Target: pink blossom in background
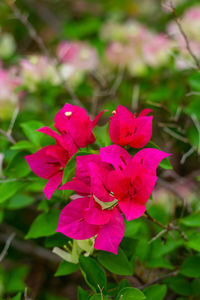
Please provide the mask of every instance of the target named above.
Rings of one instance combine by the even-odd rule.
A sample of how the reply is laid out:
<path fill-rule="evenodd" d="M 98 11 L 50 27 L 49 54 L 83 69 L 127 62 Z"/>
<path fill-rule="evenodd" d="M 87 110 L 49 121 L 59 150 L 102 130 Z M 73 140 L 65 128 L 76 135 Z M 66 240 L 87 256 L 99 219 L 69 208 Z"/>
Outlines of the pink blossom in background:
<path fill-rule="evenodd" d="M 109 134 L 112 142 L 119 145 L 124 146 L 129 145 L 135 148 L 141 148 L 145 146 L 149 141 L 152 135 L 152 124 L 153 116 L 147 116 L 152 110 L 145 110 L 137 116 L 132 114 L 125 106 L 119 105 L 111 118 L 109 129 Z"/>
<path fill-rule="evenodd" d="M 50 199 L 53 193 L 61 183 L 64 169 L 70 157 L 68 152 L 61 147 L 57 145 L 51 145 L 43 148 L 33 154 L 25 156 L 25 158 L 31 169 L 36 175 L 44 179 L 48 180 L 47 184 L 45 185 L 44 192 L 48 200 L 49 199 Z"/>
<path fill-rule="evenodd" d="M 85 197 L 83 198 L 78 198 L 74 200 L 65 207 L 62 211 L 60 215 L 59 220 L 57 231 L 62 233 L 67 236 L 71 238 L 81 240 L 90 238 L 96 235 L 95 241 L 94 248 L 101 250 L 112 252 L 117 255 L 118 251 L 118 247 L 123 237 L 124 231 L 124 221 L 122 215 L 116 207 L 111 210 L 102 210 L 100 205 L 96 203 L 92 197 Z"/>
<path fill-rule="evenodd" d="M 97 68 L 98 64 L 98 55 L 95 49 L 85 43 L 81 42 L 76 42 L 64 41 L 59 44 L 57 52 L 58 57 L 62 63 L 73 66 L 77 71 L 92 71 Z"/>

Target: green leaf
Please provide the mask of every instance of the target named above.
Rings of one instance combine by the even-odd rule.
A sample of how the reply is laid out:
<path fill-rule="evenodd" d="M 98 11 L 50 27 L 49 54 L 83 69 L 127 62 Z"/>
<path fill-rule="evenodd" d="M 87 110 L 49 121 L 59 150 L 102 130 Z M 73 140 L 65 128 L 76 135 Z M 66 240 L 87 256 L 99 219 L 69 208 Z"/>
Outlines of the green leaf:
<path fill-rule="evenodd" d="M 23 294 L 19 293 L 17 295 L 12 298 L 12 300 L 21 300 L 22 295 Z"/>
<path fill-rule="evenodd" d="M 80 151 L 73 156 L 71 158 L 67 163 L 65 168 L 64 170 L 62 182 L 63 184 L 70 180 L 70 175 L 71 177 L 72 172 L 75 173 L 76 165 L 76 157 L 79 156 L 91 154 L 91 153 Z"/>
<path fill-rule="evenodd" d="M 68 38 L 75 38 L 75 39 L 79 38 L 79 39 L 87 36 L 98 32 L 99 28 L 100 28 L 101 22 L 99 19 L 92 17 L 88 17 L 90 18 L 85 18 L 84 20 L 67 23 L 64 29 L 64 36 Z"/>
<path fill-rule="evenodd" d="M 145 295 L 148 300 L 163 300 L 166 294 L 167 290 L 167 286 L 165 285 L 160 285 L 156 284 L 148 287 L 143 291 Z"/>
<path fill-rule="evenodd" d="M 13 158 L 9 164 L 6 170 L 6 174 L 10 174 L 9 175 L 11 178 L 11 173 L 14 178 L 21 178 L 25 176 L 31 172 L 31 170 L 29 166 L 24 157 L 27 153 L 21 152 L 23 153 L 17 153 Z"/>
<path fill-rule="evenodd" d="M 90 296 L 87 291 L 83 290 L 79 285 L 78 290 L 78 300 L 89 300 L 90 298 Z"/>
<path fill-rule="evenodd" d="M 18 142 L 14 145 L 10 147 L 12 150 L 25 150 L 33 148 L 33 145 L 29 142 L 25 140 L 24 141 L 20 141 Z"/>
<path fill-rule="evenodd" d="M 85 280 L 87 283 L 93 290 L 98 292 L 99 291 L 99 287 L 105 291 L 106 289 L 106 276 L 104 271 L 97 262 L 93 259 L 89 257 L 80 256 L 80 264 L 81 270 L 85 279 Z"/>
<path fill-rule="evenodd" d="M 193 256 L 185 259 L 185 260 L 181 266 L 180 271 L 181 274 L 185 276 L 196 278 L 200 277 L 200 256 Z"/>
<path fill-rule="evenodd" d="M 111 299 L 103 295 L 99 294 L 97 294 L 93 295 L 90 299 L 91 300 L 108 300 Z"/>
<path fill-rule="evenodd" d="M 6 206 L 7 209 L 20 209 L 27 206 L 28 206 L 35 202 L 34 198 L 27 195 L 21 194 L 16 194 L 16 195 L 7 201 L 5 206 Z"/>
<path fill-rule="evenodd" d="M 7 292 L 11 293 L 24 291 L 25 287 L 25 283 L 24 282 L 25 278 L 27 275 L 29 269 L 27 266 L 23 266 L 19 267 L 18 265 L 18 267 L 14 269 L 7 272 L 6 281 L 5 285 L 6 289 Z"/>
<path fill-rule="evenodd" d="M 42 123 L 38 121 L 27 121 L 29 122 L 22 123 L 21 126 L 26 136 L 35 146 L 39 146 L 40 145 L 40 141 L 43 135 L 42 133 L 35 131 L 38 129 L 44 126 L 43 123 Z"/>
<path fill-rule="evenodd" d="M 119 248 L 118 254 L 116 255 L 112 253 L 103 251 L 98 253 L 97 259 L 105 268 L 111 272 L 112 272 L 119 275 L 132 275 L 133 272 L 132 269 L 131 265 L 128 260 L 125 254 L 122 249 Z"/>
<path fill-rule="evenodd" d="M 192 294 L 191 283 L 186 280 L 183 276 L 179 275 L 175 277 L 171 277 L 164 280 L 164 284 L 165 282 L 171 290 L 180 295 L 187 296 L 188 296 Z"/>
<path fill-rule="evenodd" d="M 108 128 L 108 124 L 107 124 L 103 126 L 97 126 L 93 129 L 93 133 L 94 133 L 96 139 L 96 143 L 101 147 L 105 147 L 110 145 L 111 143 L 111 141 L 109 135 Z"/>
<path fill-rule="evenodd" d="M 0 187 L 0 203 L 1 203 L 9 199 L 10 198 L 19 191 L 27 185 L 27 182 L 24 182 L 16 180 L 14 181 L 6 182 L 1 184 Z"/>
<path fill-rule="evenodd" d="M 71 263 L 68 262 L 63 260 L 60 264 L 55 274 L 55 276 L 63 276 L 68 275 L 72 273 L 73 273 L 78 270 L 79 266 L 79 264 L 75 264 Z"/>
<path fill-rule="evenodd" d="M 188 240 L 187 245 L 188 247 L 193 249 L 197 251 L 200 251 L 200 232 L 197 232 L 193 233 L 189 238 L 189 242 Z"/>
<path fill-rule="evenodd" d="M 125 230 L 124 237 L 127 237 L 132 238 L 137 234 L 139 230 L 141 225 L 140 221 L 136 220 L 128 221 L 125 220 Z"/>
<path fill-rule="evenodd" d="M 200 211 L 196 211 L 198 212 L 193 213 L 186 217 L 181 220 L 181 223 L 189 227 L 199 227 L 200 225 Z"/>
<path fill-rule="evenodd" d="M 126 287 L 128 288 L 123 288 L 118 294 L 116 300 L 141 300 L 146 299 L 145 295 L 138 289 L 136 288 Z"/>
<path fill-rule="evenodd" d="M 26 239 L 31 238 L 36 238 L 48 236 L 55 234 L 57 228 L 60 211 L 56 210 L 50 210 L 49 212 L 41 214 L 35 219 L 30 228 L 29 231 L 26 236 Z"/>

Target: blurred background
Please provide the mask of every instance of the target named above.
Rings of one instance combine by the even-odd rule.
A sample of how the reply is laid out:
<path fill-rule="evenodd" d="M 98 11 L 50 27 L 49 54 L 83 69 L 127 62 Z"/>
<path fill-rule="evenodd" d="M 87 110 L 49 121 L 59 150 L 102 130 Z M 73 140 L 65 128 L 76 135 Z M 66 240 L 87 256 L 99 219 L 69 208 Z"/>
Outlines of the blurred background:
<path fill-rule="evenodd" d="M 200 174 L 200 41 L 200 5 L 198 0 L 176 0 L 172 1 L 144 0 L 27 0 L 0 0 L 0 223 L 0 260 L 2 264 L 0 268 L 0 298 L 5 299 L 22 299 L 11 297 L 20 292 L 25 299 L 57 300 L 66 299 L 77 299 L 77 286 L 86 287 L 80 271 L 66 277 L 53 277 L 60 260 L 50 252 L 55 245 L 63 243 L 62 238 L 58 239 L 54 231 L 46 236 L 30 236 L 33 240 L 24 239 L 32 223 L 39 211 L 46 212 L 50 206 L 59 207 L 60 196 L 56 195 L 52 203 L 47 203 L 42 193 L 44 181 L 36 179 L 30 171 L 23 158 L 26 154 L 34 151 L 46 143 L 48 138 L 32 133 L 36 129 L 44 125 L 52 125 L 55 113 L 67 102 L 84 107 L 92 117 L 103 109 L 107 109 L 101 122 L 103 126 L 119 103 L 137 113 L 147 107 L 153 109 L 154 121 L 153 142 L 165 151 L 173 154 L 170 159 L 171 165 L 166 166 L 166 170 L 160 171 L 160 179 L 154 193 L 154 205 L 159 206 L 154 212 L 168 220 L 181 215 L 183 201 L 189 210 L 200 208 L 198 198 Z M 101 140 L 97 141 L 100 146 L 104 146 L 106 137 L 102 131 Z M 8 248 L 5 254 L 1 252 L 7 242 Z M 12 239 L 11 247 L 8 238 Z"/>

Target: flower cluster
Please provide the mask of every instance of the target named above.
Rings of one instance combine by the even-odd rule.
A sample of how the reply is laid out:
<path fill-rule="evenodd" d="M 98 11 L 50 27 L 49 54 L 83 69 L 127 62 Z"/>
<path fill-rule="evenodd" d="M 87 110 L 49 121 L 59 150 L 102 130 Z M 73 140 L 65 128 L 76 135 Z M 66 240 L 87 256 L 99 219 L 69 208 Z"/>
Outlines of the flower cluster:
<path fill-rule="evenodd" d="M 14 110 L 18 105 L 18 101 L 20 97 L 20 93 L 16 93 L 16 89 L 20 84 L 20 78 L 16 75 L 15 68 L 11 68 L 7 70 L 3 68 L 1 61 L 0 64 L 0 119 L 6 119 L 11 117 Z"/>
<path fill-rule="evenodd" d="M 141 75 L 146 73 L 148 66 L 153 67 L 153 68 L 165 65 L 168 63 L 170 56 L 170 52 L 173 47 L 173 42 L 164 34 L 157 34 L 151 31 L 147 28 L 139 23 L 135 21 L 128 21 L 127 23 L 121 24 L 114 22 L 107 22 L 102 29 L 101 35 L 103 39 L 109 41 L 109 43 L 106 52 L 106 57 L 108 61 L 111 65 L 120 67 L 124 67 L 128 70 L 131 75 Z"/>
<path fill-rule="evenodd" d="M 114 144 L 100 149 L 99 154 L 89 154 L 76 157 L 76 174 L 74 178 L 60 187 L 61 190 L 74 190 L 76 194 L 73 199 L 62 211 L 60 215 L 57 231 L 71 238 L 78 240 L 83 240 L 95 237 L 94 248 L 112 252 L 117 254 L 119 245 L 123 237 L 124 231 L 124 221 L 123 214 L 128 221 L 141 217 L 145 211 L 146 207 L 145 205 L 151 194 L 157 179 L 156 170 L 161 160 L 170 155 L 158 149 L 150 148 L 145 148 L 139 151 L 132 157 L 129 152 L 122 146 L 138 148 L 144 147 L 150 140 L 152 133 L 152 116 L 148 116 L 152 111 L 148 109 L 143 110 L 139 115 L 133 114 L 127 109 L 119 105 L 110 120 L 109 133 L 111 140 Z M 84 109 L 70 104 L 67 104 L 56 114 L 54 126 L 57 132 L 48 127 L 44 127 L 38 130 L 50 136 L 55 139 L 56 144 L 47 146 L 33 154 L 26 156 L 26 160 L 34 173 L 48 181 L 44 189 L 45 194 L 48 199 L 61 183 L 64 169 L 67 165 L 68 160 L 77 152 L 79 148 L 83 148 L 95 142 L 95 138 L 92 132 L 93 127 L 96 125 L 103 111 L 92 121 L 89 117 Z"/>

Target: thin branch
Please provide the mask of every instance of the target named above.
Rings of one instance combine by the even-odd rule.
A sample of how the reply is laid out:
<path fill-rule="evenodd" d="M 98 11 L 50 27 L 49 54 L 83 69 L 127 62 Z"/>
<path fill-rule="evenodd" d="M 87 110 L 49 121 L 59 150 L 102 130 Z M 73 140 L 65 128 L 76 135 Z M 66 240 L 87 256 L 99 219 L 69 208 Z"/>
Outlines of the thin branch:
<path fill-rule="evenodd" d="M 196 150 L 194 149 L 196 148 L 192 147 L 185 153 L 184 154 L 181 159 L 180 162 L 182 164 L 184 164 L 187 158 L 191 155 L 192 155 L 192 153 Z"/>
<path fill-rule="evenodd" d="M 5 245 L 0 255 L 0 262 L 2 262 L 5 257 L 12 242 L 16 234 L 14 233 L 12 233 L 8 238 L 6 241 Z"/>
<path fill-rule="evenodd" d="M 167 232 L 167 229 L 164 229 L 161 231 L 148 242 L 148 244 L 150 244 L 157 239 L 163 235 Z"/>
<path fill-rule="evenodd" d="M 167 127 L 164 127 L 163 130 L 167 133 L 172 136 L 176 139 L 181 141 L 185 143 L 189 143 L 188 139 L 178 134 L 172 130 Z"/>
<path fill-rule="evenodd" d="M 200 124 L 195 114 L 191 114 L 193 115 L 191 117 L 198 132 L 198 148 L 197 151 L 198 149 L 198 154 L 200 154 Z"/>
<path fill-rule="evenodd" d="M 148 283 L 145 284 L 139 287 L 137 287 L 137 288 L 142 290 L 147 287 L 157 283 L 165 279 L 170 277 L 175 276 L 178 274 L 178 270 L 174 270 L 176 271 L 173 271 L 160 277 L 153 280 Z"/>
<path fill-rule="evenodd" d="M 0 133 L 6 137 L 10 142 L 10 143 L 15 144 L 16 144 L 16 142 L 14 138 L 7 132 L 1 129 L 0 128 Z"/>
<path fill-rule="evenodd" d="M 176 23 L 180 32 L 184 39 L 186 46 L 186 48 L 188 52 L 192 58 L 194 62 L 197 67 L 198 70 L 200 70 L 200 63 L 198 59 L 194 53 L 193 52 L 191 48 L 190 43 L 186 34 L 184 31 L 182 26 L 177 15 L 175 8 L 172 2 L 173 1 L 170 1 L 170 5 L 171 11 L 174 17 Z"/>

